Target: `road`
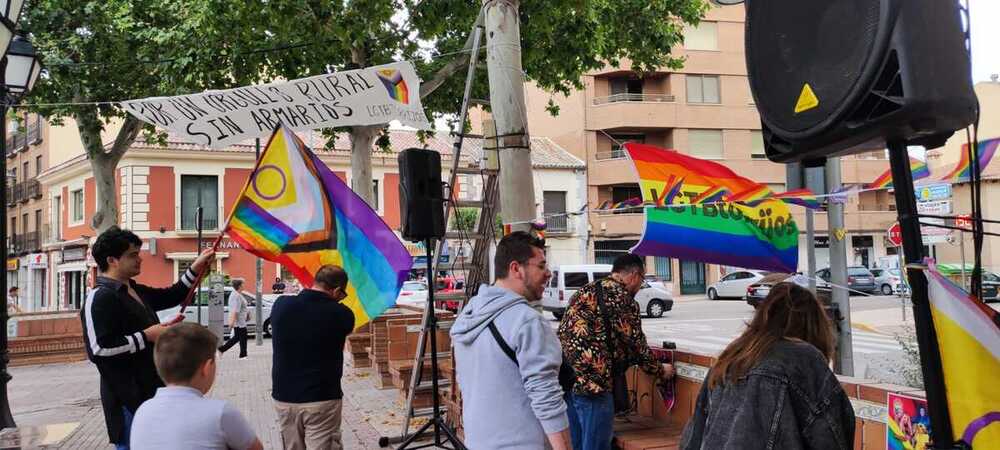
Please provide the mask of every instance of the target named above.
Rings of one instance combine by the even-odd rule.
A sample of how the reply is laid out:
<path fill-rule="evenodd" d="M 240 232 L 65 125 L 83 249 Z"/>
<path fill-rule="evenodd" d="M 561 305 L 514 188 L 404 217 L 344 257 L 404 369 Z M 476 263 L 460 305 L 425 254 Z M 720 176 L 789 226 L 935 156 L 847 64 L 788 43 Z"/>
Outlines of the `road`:
<path fill-rule="evenodd" d="M 742 300 L 709 300 L 704 297 L 683 297 L 677 299 L 672 310 L 659 319 L 643 318 L 643 329 L 650 345 L 660 345 L 666 341 L 673 341 L 679 349 L 688 349 L 700 353 L 717 355 L 740 334 L 753 315 L 754 310 Z M 903 350 L 894 333 L 904 329 L 903 314 L 900 299 L 893 296 L 860 296 L 851 298 L 853 349 L 855 376 L 900 384 L 905 382 L 900 373 L 905 359 Z M 866 319 L 876 322 L 877 326 L 865 324 Z M 909 307 L 905 311 L 909 318 Z"/>

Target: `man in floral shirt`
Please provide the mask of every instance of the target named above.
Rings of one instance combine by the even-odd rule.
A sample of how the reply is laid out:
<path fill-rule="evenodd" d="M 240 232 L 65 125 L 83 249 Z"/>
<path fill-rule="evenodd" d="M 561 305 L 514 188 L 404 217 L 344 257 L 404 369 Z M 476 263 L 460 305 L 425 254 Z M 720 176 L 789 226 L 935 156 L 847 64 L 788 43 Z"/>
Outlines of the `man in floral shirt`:
<path fill-rule="evenodd" d="M 605 450 L 611 448 L 614 402 L 612 395 L 613 366 L 626 367 L 636 365 L 658 379 L 663 380 L 673 376 L 673 366 L 659 363 L 652 355 L 641 327 L 638 305 L 634 298 L 644 281 L 645 265 L 642 258 L 633 254 L 624 254 L 615 260 L 611 275 L 581 288 L 573 297 L 558 330 L 565 360 L 571 364 L 575 372 L 575 381 L 568 400 L 571 435 L 575 450 Z M 603 307 L 598 306 L 598 282 L 603 288 Z M 612 330 L 607 331 L 603 314 L 606 314 Z M 614 348 L 614 354 L 609 356 L 609 348 Z"/>

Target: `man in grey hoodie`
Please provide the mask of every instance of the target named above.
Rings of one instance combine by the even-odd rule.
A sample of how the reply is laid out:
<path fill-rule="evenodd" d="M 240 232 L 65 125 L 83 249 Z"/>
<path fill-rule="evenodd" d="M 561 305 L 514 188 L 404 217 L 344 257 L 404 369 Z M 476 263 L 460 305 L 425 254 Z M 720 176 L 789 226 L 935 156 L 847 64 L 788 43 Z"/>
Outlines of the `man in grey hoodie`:
<path fill-rule="evenodd" d="M 558 377 L 562 356 L 560 344 L 551 327 L 528 302 L 538 301 L 552 275 L 547 266 L 544 254 L 544 241 L 524 232 L 514 232 L 502 239 L 497 247 L 495 258 L 496 281 L 494 286 L 483 285 L 462 311 L 450 330 L 454 348 L 458 383 L 462 393 L 466 446 L 474 450 L 507 449 L 543 449 L 547 438 L 554 450 L 571 450 L 567 409 Z"/>

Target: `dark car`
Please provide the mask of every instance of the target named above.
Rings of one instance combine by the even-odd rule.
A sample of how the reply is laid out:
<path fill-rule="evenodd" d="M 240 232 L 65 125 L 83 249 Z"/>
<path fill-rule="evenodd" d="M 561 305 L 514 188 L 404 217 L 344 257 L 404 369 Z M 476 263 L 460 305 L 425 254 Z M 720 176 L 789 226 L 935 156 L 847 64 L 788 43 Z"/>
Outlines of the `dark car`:
<path fill-rule="evenodd" d="M 770 273 L 748 287 L 744 298 L 748 304 L 756 309 L 759 304 L 765 299 L 770 292 L 772 286 L 789 278 L 793 274 L 783 273 Z"/>
<path fill-rule="evenodd" d="M 853 291 L 852 295 L 859 291 L 866 294 L 875 294 L 879 292 L 879 287 L 875 281 L 875 277 L 865 266 L 852 266 L 847 268 L 847 277 L 848 287 Z M 829 268 L 816 271 L 816 277 L 826 282 L 823 287 L 828 287 L 831 280 L 831 272 Z"/>

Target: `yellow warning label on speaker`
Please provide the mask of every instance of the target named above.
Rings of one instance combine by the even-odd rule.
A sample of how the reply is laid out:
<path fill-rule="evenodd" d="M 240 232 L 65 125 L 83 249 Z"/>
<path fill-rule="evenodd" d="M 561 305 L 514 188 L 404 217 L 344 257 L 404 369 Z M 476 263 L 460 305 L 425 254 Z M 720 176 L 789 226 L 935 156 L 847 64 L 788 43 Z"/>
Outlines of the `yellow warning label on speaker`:
<path fill-rule="evenodd" d="M 807 82 L 803 87 L 795 107 L 794 112 L 797 114 L 814 108 L 819 105 L 819 101 L 814 92 Z"/>

